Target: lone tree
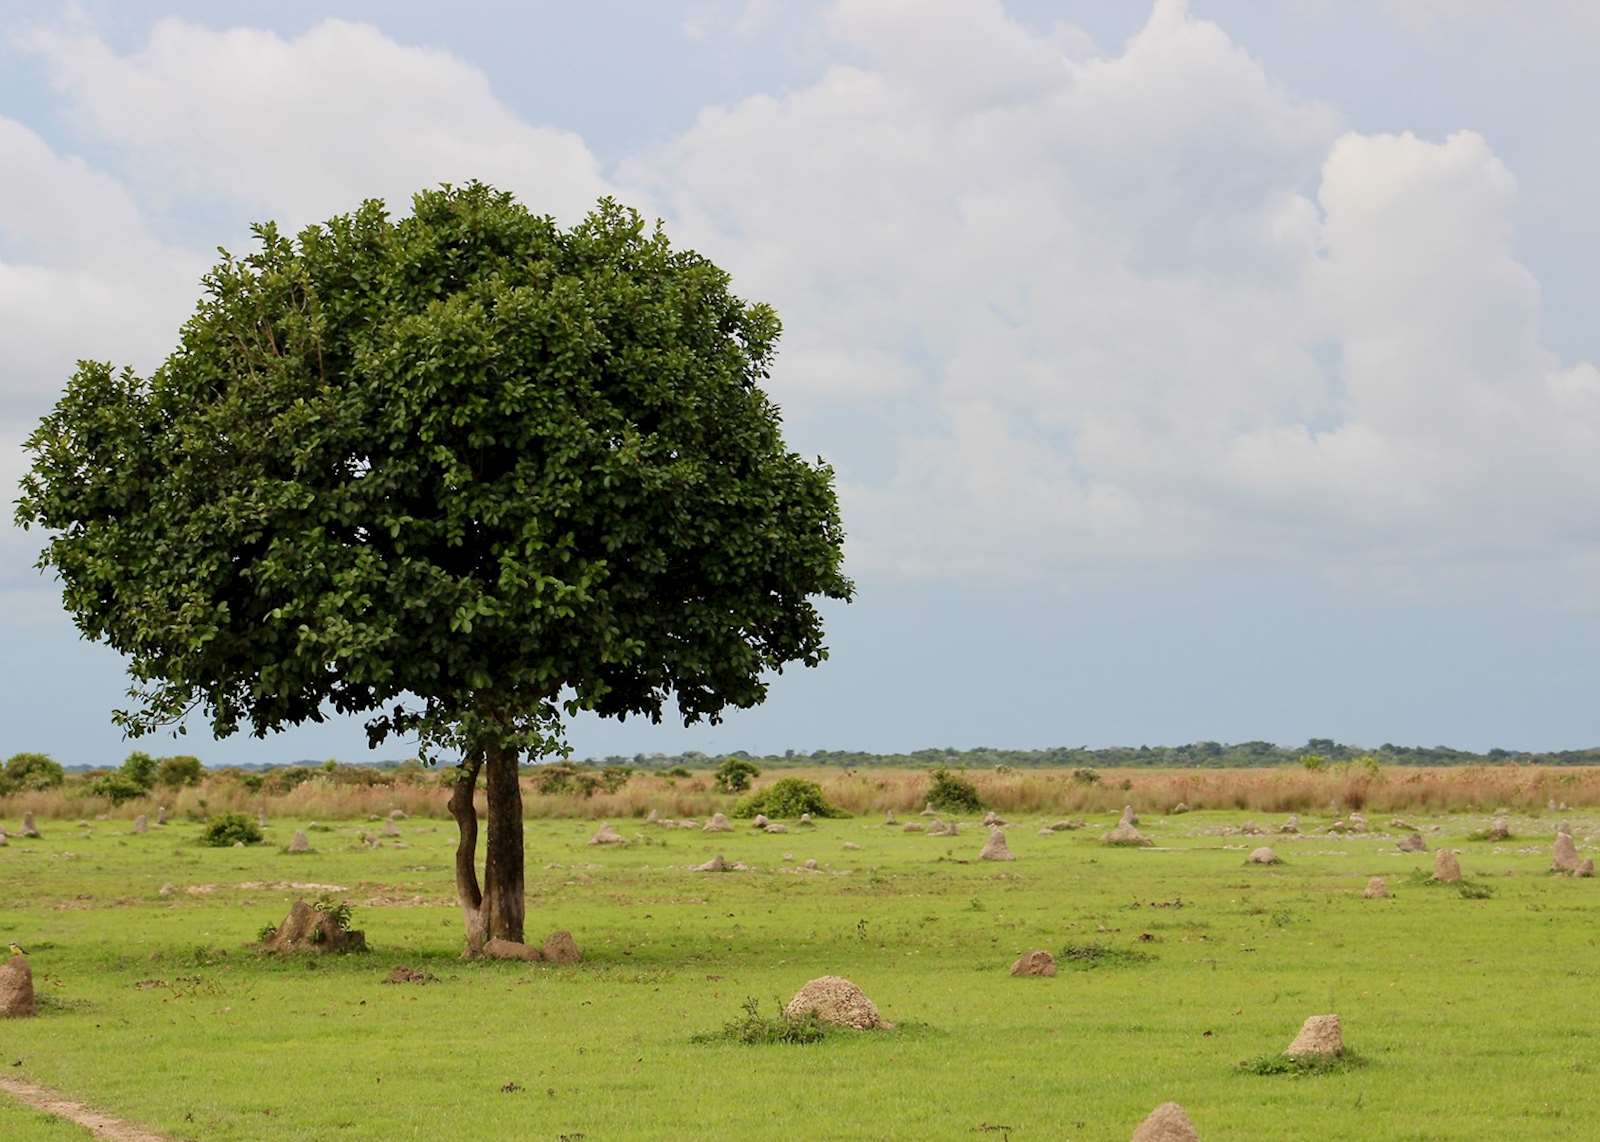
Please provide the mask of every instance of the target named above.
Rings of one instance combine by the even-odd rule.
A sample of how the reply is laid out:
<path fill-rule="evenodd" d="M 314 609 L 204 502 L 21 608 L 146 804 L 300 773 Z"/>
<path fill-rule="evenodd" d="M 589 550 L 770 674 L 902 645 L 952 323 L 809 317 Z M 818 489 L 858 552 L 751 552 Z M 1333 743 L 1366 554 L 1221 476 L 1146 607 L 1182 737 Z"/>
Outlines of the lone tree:
<path fill-rule="evenodd" d="M 608 199 L 568 231 L 478 183 L 417 194 L 411 216 L 394 222 L 376 200 L 287 239 L 270 223 L 254 228 L 260 249 L 245 258 L 222 253 L 176 351 L 149 378 L 86 360 L 26 444 L 33 457 L 15 517 L 53 531 L 38 566 L 56 570 L 80 632 L 129 656 L 132 700 L 114 719 L 131 737 L 177 725 L 198 708 L 219 737 L 247 727 L 258 737 L 337 712 L 367 715 L 369 743 L 414 734 L 425 757 L 460 756 L 449 808 L 460 829 L 455 871 L 470 953 L 492 938 L 524 940 L 524 860 L 519 763 L 560 749 L 564 714 L 661 717 L 670 701 L 688 724 L 764 700 L 767 673 L 827 656 L 815 598 L 850 598 L 832 469 L 786 450 L 777 410 L 763 392 L 780 327 L 773 309 L 732 295 L 727 274 Z M 486 779 L 487 836 L 481 889 L 476 864 L 479 771 Z"/>

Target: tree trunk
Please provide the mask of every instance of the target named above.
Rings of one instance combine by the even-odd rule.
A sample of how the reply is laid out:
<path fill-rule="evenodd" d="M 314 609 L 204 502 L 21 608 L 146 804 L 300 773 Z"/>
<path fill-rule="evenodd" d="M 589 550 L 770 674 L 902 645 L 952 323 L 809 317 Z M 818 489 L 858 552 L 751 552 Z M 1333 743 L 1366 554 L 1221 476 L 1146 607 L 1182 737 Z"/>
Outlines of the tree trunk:
<path fill-rule="evenodd" d="M 522 808 L 517 751 L 494 745 L 485 751 L 487 779 L 487 806 L 488 820 L 483 907 L 487 920 L 487 937 L 522 943 L 524 939 L 524 861 Z"/>
<path fill-rule="evenodd" d="M 479 954 L 488 938 L 488 919 L 476 872 L 476 851 L 478 823 L 474 800 L 477 777 L 483 765 L 483 754 L 474 753 L 464 759 L 448 804 L 449 811 L 458 824 L 458 843 L 455 859 L 455 874 L 458 897 L 462 908 L 468 956 Z"/>

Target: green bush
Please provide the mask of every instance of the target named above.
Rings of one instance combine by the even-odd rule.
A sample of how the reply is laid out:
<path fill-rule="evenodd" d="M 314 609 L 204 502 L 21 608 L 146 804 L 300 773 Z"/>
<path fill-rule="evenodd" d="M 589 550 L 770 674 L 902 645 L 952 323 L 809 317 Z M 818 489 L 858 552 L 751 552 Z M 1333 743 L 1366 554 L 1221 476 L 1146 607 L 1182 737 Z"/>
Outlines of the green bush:
<path fill-rule="evenodd" d="M 159 764 L 156 758 L 142 751 L 131 752 L 120 767 L 119 773 L 125 780 L 143 791 L 149 791 L 154 785 Z"/>
<path fill-rule="evenodd" d="M 270 770 L 265 776 L 265 783 L 271 791 L 278 793 L 287 793 L 317 775 L 316 771 L 304 766 L 286 766 Z"/>
<path fill-rule="evenodd" d="M 983 804 L 975 786 L 965 779 L 956 775 L 946 768 L 942 767 L 933 770 L 930 775 L 930 786 L 927 798 L 928 802 L 934 809 L 950 813 L 971 813 L 981 811 Z"/>
<path fill-rule="evenodd" d="M 109 799 L 114 806 L 120 806 L 126 802 L 143 796 L 148 792 L 147 788 L 139 784 L 120 769 L 119 770 L 101 774 L 90 781 L 88 788 L 92 795 Z"/>
<path fill-rule="evenodd" d="M 794 777 L 785 777 L 766 789 L 752 795 L 739 803 L 734 812 L 735 817 L 750 818 L 760 814 L 772 818 L 795 818 L 807 813 L 815 817 L 831 817 L 844 815 L 826 803 L 821 787 L 817 783 Z"/>
<path fill-rule="evenodd" d="M 0 771 L 0 793 L 44 790 L 61 786 L 65 780 L 65 772 L 62 766 L 45 754 L 36 752 L 22 752 L 12 756 Z"/>
<path fill-rule="evenodd" d="M 535 789 L 538 793 L 547 795 L 574 794 L 587 798 L 600 791 L 611 793 L 620 789 L 629 780 L 633 768 L 625 766 L 605 766 L 597 772 L 590 767 L 562 762 L 536 766 L 534 772 Z"/>
<path fill-rule="evenodd" d="M 1083 970 L 1093 970 L 1098 968 L 1135 966 L 1153 961 L 1155 957 L 1147 953 L 1134 950 L 1117 948 L 1097 943 L 1069 944 L 1064 947 L 1060 955 L 1061 962 L 1068 968 Z"/>
<path fill-rule="evenodd" d="M 173 789 L 199 785 L 203 775 L 203 765 L 197 757 L 181 755 L 161 759 L 155 772 L 155 784 L 164 788 Z"/>
<path fill-rule="evenodd" d="M 749 788 L 753 779 L 761 774 L 760 768 L 743 758 L 727 758 L 713 773 L 713 783 L 718 790 L 725 793 L 743 792 Z"/>
<path fill-rule="evenodd" d="M 743 1005 L 743 1016 L 735 1019 L 716 1032 L 693 1035 L 691 1042 L 704 1043 L 728 1041 L 746 1045 L 787 1044 L 806 1044 L 818 1042 L 827 1037 L 828 1030 L 820 1021 L 814 1011 L 799 1017 L 791 1017 L 780 1008 L 775 1016 L 765 1016 L 760 1013 L 758 999 L 751 997 Z"/>
<path fill-rule="evenodd" d="M 664 771 L 663 776 L 675 778 L 687 778 L 692 777 L 692 772 L 682 765 L 672 767 Z"/>
<path fill-rule="evenodd" d="M 240 842 L 249 845 L 261 843 L 264 836 L 256 824 L 247 817 L 238 813 L 224 813 L 210 822 L 202 834 L 202 843 L 211 847 L 228 847 Z"/>
<path fill-rule="evenodd" d="M 352 913 L 352 907 L 347 901 L 336 901 L 331 896 L 324 894 L 312 905 L 315 910 L 328 916 L 340 931 L 349 931 Z"/>
<path fill-rule="evenodd" d="M 1289 1075 L 1295 1077 L 1306 1077 L 1347 1072 L 1365 1065 L 1366 1060 L 1352 1050 L 1347 1049 L 1335 1055 L 1306 1054 L 1291 1056 L 1285 1054 L 1265 1055 L 1241 1061 L 1237 1068 L 1244 1073 L 1261 1076 Z"/>
<path fill-rule="evenodd" d="M 1091 785 L 1099 783 L 1101 779 L 1099 772 L 1092 768 L 1075 768 L 1071 775 L 1073 781 L 1080 784 Z"/>

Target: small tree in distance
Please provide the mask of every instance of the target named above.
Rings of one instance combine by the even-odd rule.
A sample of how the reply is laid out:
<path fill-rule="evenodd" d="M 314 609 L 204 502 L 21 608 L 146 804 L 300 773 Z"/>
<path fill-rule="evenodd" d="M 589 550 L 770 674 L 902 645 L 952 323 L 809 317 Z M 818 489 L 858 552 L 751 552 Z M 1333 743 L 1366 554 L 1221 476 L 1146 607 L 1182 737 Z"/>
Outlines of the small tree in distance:
<path fill-rule="evenodd" d="M 562 718 L 583 711 L 660 720 L 671 703 L 688 724 L 764 700 L 769 672 L 826 658 L 817 598 L 849 599 L 832 471 L 785 448 L 777 410 L 763 392 L 780 328 L 774 311 L 731 294 L 727 274 L 608 199 L 570 231 L 480 183 L 418 193 L 410 216 L 394 222 L 377 201 L 286 239 L 271 223 L 257 227 L 258 251 L 217 263 L 176 350 L 150 378 L 86 360 L 33 436 L 16 520 L 53 530 L 39 566 L 55 568 L 79 630 L 129 656 L 133 704 L 114 718 L 133 737 L 176 724 L 199 709 L 219 738 L 247 726 L 258 737 L 335 712 L 365 714 L 370 743 L 413 734 L 423 755 L 462 758 L 449 803 L 459 834 L 455 871 L 470 952 L 491 938 L 524 939 L 523 840 L 518 764 L 563 749 Z M 474 793 L 480 772 L 486 777 L 488 836 L 480 885 Z"/>
<path fill-rule="evenodd" d="M 723 793 L 743 792 L 749 788 L 753 778 L 760 776 L 761 770 L 754 763 L 742 758 L 732 757 L 723 761 L 714 772 L 713 781 L 716 788 Z"/>

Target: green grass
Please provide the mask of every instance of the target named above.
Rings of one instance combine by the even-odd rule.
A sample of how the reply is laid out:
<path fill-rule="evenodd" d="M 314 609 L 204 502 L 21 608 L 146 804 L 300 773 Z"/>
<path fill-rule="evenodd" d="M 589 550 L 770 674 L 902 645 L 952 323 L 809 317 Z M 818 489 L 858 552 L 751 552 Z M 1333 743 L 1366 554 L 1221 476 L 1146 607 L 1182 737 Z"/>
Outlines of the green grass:
<path fill-rule="evenodd" d="M 1100 943 L 1069 944 L 1062 949 L 1059 962 L 1067 967 L 1082 970 L 1093 970 L 1099 968 L 1137 966 L 1154 960 L 1151 954 L 1129 949 L 1111 947 Z"/>
<path fill-rule="evenodd" d="M 0 1137 L 9 1142 L 80 1142 L 89 1136 L 86 1131 L 74 1124 L 54 1116 L 42 1113 L 16 1103 L 0 1092 Z"/>
<path fill-rule="evenodd" d="M 0 935 L 28 946 L 45 1007 L 39 1019 L 0 1024 L 0 1062 L 18 1074 L 181 1139 L 443 1139 L 541 1139 L 977 1137 L 1121 1139 L 1160 1101 L 1182 1102 L 1205 1138 L 1455 1139 L 1574 1136 L 1600 1115 L 1586 1011 L 1600 976 L 1600 881 L 1547 876 L 1548 845 L 1477 848 L 1462 858 L 1466 874 L 1495 892 L 1478 901 L 1406 880 L 1432 858 L 1396 851 L 1393 836 L 1312 833 L 1274 838 L 1293 863 L 1270 870 L 1240 868 L 1245 848 L 1217 831 L 1245 815 L 1196 812 L 1141 824 L 1157 847 L 1117 850 L 1097 843 L 1116 815 L 1096 814 L 1083 832 L 1036 836 L 1041 820 L 1014 819 L 1007 835 L 1015 862 L 977 862 L 983 830 L 941 839 L 884 828 L 874 819 L 831 820 L 789 835 L 648 830 L 652 845 L 587 847 L 593 821 L 528 822 L 528 938 L 570 928 L 587 957 L 579 967 L 460 961 L 460 918 L 451 895 L 452 826 L 427 819 L 399 823 L 405 848 L 360 849 L 355 821 L 316 834 L 309 858 L 278 851 L 302 822 L 273 821 L 263 846 L 206 849 L 193 822 L 130 836 L 124 823 L 52 824 L 45 838 L 0 848 Z M 809 979 L 827 973 L 852 978 L 904 1032 L 830 1034 L 817 1043 L 754 1045 L 719 1036 L 750 996 L 768 1014 Z M 279 921 L 296 895 L 313 902 L 331 884 L 374 950 L 326 959 L 275 959 L 246 949 L 265 923 Z M 1241 1072 L 1238 1060 L 1276 1057 L 1309 1015 L 1335 1011 L 1364 1066 L 1297 1083 Z M 1023 981 L 1006 974 L 1019 953 L 1070 946 L 1138 952 L 1153 958 Z M 0 1137 L 56 1139 L 73 1133 L 0 1100 Z M 715 876 L 685 871 L 717 852 L 758 870 Z M 1432 818 L 1431 847 L 1461 838 L 1468 819 Z M 1371 874 L 1389 877 L 1392 898 L 1366 902 L 1359 893 Z M 434 974 L 427 985 L 385 983 L 397 964 Z M 782 853 L 821 861 L 820 873 L 790 872 Z"/>
<path fill-rule="evenodd" d="M 1360 1053 L 1352 1050 L 1346 1050 L 1336 1055 L 1299 1054 L 1292 1057 L 1281 1052 L 1263 1055 L 1241 1062 L 1238 1067 L 1243 1072 L 1257 1076 L 1275 1076 L 1312 1077 L 1345 1073 L 1365 1065 L 1366 1060 Z"/>

